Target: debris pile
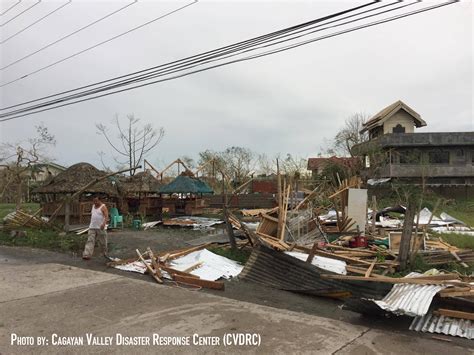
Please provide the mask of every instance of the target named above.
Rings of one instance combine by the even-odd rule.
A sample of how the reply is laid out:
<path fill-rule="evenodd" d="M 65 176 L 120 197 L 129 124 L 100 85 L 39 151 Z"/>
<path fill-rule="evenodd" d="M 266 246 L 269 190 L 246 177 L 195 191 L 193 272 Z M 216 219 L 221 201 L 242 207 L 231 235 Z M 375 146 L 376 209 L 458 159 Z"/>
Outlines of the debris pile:
<path fill-rule="evenodd" d="M 37 216 L 41 213 L 41 209 L 32 215 L 31 215 L 21 210 L 17 210 L 6 215 L 3 220 L 5 227 L 9 229 L 23 227 L 38 228 L 43 227 L 46 223 L 46 221 Z"/>
<path fill-rule="evenodd" d="M 173 281 L 180 285 L 220 290 L 224 290 L 224 283 L 218 280 L 222 278 L 227 279 L 237 276 L 242 270 L 243 266 L 234 261 L 213 253 L 206 249 L 213 245 L 212 242 L 195 247 L 158 254 L 155 254 L 149 247 L 146 252 L 142 253 L 137 249 L 136 251 L 138 258 L 126 260 L 114 260 L 107 265 L 122 270 L 149 274 L 160 284 L 166 280 Z"/>

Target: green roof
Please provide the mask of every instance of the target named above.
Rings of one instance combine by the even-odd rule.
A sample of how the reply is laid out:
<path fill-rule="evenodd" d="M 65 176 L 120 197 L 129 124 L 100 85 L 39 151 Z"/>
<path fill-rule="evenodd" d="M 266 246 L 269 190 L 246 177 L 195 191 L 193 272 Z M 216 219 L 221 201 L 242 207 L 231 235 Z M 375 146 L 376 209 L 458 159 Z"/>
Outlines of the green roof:
<path fill-rule="evenodd" d="M 162 186 L 159 190 L 160 193 L 171 194 L 176 193 L 213 194 L 214 192 L 210 186 L 203 181 L 199 179 L 192 177 L 181 175 L 176 177 L 173 181 L 166 185 Z"/>

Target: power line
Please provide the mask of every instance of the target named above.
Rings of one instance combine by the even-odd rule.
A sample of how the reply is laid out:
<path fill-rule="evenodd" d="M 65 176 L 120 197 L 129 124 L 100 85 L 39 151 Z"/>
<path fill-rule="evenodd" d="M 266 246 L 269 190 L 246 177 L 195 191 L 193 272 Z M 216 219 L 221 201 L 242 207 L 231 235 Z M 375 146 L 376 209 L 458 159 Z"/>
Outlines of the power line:
<path fill-rule="evenodd" d="M 134 1 L 108 14 L 70 33 L 56 40 L 25 56 L 16 60 L 13 62 L 5 66 L 0 68 L 1 71 L 34 55 L 72 36 L 98 23 L 124 10 L 130 6 L 134 5 L 139 0 L 134 0 Z"/>
<path fill-rule="evenodd" d="M 8 12 L 21 3 L 22 0 L 17 0 L 19 1 L 15 3 L 8 8 L 3 12 L 0 15 L 1 16 L 2 16 Z"/>
<path fill-rule="evenodd" d="M 64 101 L 68 99 L 70 100 L 78 97 L 78 95 L 81 96 L 89 95 L 103 91 L 113 89 L 122 86 L 129 85 L 135 82 L 143 81 L 151 78 L 166 75 L 164 74 L 160 74 L 158 75 L 154 74 L 147 77 L 137 79 L 129 80 L 124 83 L 119 85 L 115 84 L 106 88 L 95 89 L 91 91 L 81 94 L 72 95 L 69 97 L 59 99 L 47 104 L 52 105 Z M 309 24 L 329 18 L 340 15 L 341 13 L 337 13 L 320 19 L 311 21 L 303 25 Z M 35 109 L 45 105 L 41 104 L 27 109 Z M 19 113 L 25 109 L 21 109 L 8 114 L 12 114 Z M 188 69 L 198 66 L 195 61 L 191 67 L 185 68 Z M 354 8 L 341 12 L 344 13 L 357 9 L 358 8 Z M 296 26 L 290 27 L 292 29 L 301 27 L 301 24 Z M 181 70 L 174 70 L 165 74 L 168 74 L 176 72 Z M 281 33 L 286 30 L 281 30 L 273 33 Z M 218 60 L 218 59 L 206 62 L 204 64 Z M 363 6 L 372 5 L 374 3 L 370 3 Z M 268 36 L 266 35 L 260 36 L 260 38 Z M 392 11 L 398 9 L 399 8 L 392 9 Z M 226 47 L 232 47 L 231 45 Z M 240 43 L 247 42 L 245 41 Z M 376 8 L 378 9 L 382 7 Z"/>
<path fill-rule="evenodd" d="M 193 0 L 193 2 L 187 4 L 169 12 L 163 15 L 157 17 L 147 22 L 119 34 L 92 46 L 75 53 L 34 71 L 30 73 L 18 78 L 4 84 L 0 85 L 0 88 L 13 83 L 17 81 L 33 75 L 70 59 L 93 49 L 112 41 L 128 34 L 139 29 L 149 25 L 159 20 L 171 15 L 184 9 L 198 2 L 198 0 Z M 27 58 L 25 57 L 4 67 L 0 69 L 0 71 L 22 60 Z M 34 53 L 27 56 L 27 57 L 33 55 Z"/>
<path fill-rule="evenodd" d="M 0 24 L 0 27 L 2 27 L 15 19 L 21 15 L 27 12 L 33 8 L 41 3 L 41 0 L 38 0 L 38 1 L 26 9 L 20 12 L 20 13 L 8 20 L 2 24 Z"/>
<path fill-rule="evenodd" d="M 60 10 L 72 2 L 72 0 L 67 0 L 69 1 L 62 5 L 61 5 L 55 9 L 29 25 L 21 30 L 12 35 L 4 40 L 0 42 L 0 44 L 4 44 L 6 42 L 11 39 L 30 28 L 36 24 L 40 22 L 48 17 L 53 14 Z"/>
<path fill-rule="evenodd" d="M 2 119 L 0 121 L 1 122 L 17 118 L 66 106 L 118 93 L 150 85 L 160 82 L 172 80 L 197 73 L 223 66 L 239 62 L 247 61 L 296 48 L 310 43 L 337 36 L 347 33 L 393 21 L 406 17 L 429 11 L 458 2 L 460 0 L 454 0 L 431 6 L 398 15 L 351 28 L 334 33 L 285 46 L 262 53 L 233 60 L 182 74 L 154 81 L 115 91 L 86 98 L 72 102 L 67 102 L 60 105 L 18 115 Z M 10 115 L 10 113 L 7 113 L 0 116 L 3 117 Z"/>
<path fill-rule="evenodd" d="M 241 54 L 253 50 L 269 46 L 254 47 L 260 43 L 266 43 L 305 31 L 316 28 L 366 13 L 377 10 L 400 3 L 400 1 L 396 1 L 392 3 L 367 10 L 348 16 L 338 18 L 340 16 L 378 3 L 378 1 L 374 1 L 357 7 L 349 9 L 307 22 L 268 34 L 227 46 L 201 54 L 145 70 L 117 78 L 130 77 L 137 73 L 149 71 L 156 68 L 163 68 L 149 73 L 139 75 L 131 79 L 127 79 L 120 82 L 93 89 L 85 93 L 78 93 L 48 102 L 49 105 L 83 96 L 87 94 L 93 94 L 101 91 L 108 90 L 157 77 L 193 68 L 200 65 L 209 63 Z M 21 104 L 0 109 L 1 111 L 11 108 L 57 96 L 62 94 L 77 91 L 89 87 L 118 79 L 114 78 L 99 83 L 53 95 Z M 401 6 L 343 23 L 327 27 L 316 31 L 321 31 L 329 28 L 343 25 L 390 11 L 394 11 L 400 8 L 416 4 L 417 2 Z M 31 106 L 29 109 L 35 109 L 44 105 L 44 103 Z M 336 19 L 326 23 L 317 25 L 319 23 L 332 18 Z M 20 109 L 9 113 L 12 114 L 21 112 L 25 109 Z M 274 45 L 285 41 L 279 41 L 270 45 Z M 291 40 L 302 36 L 298 36 L 290 39 Z M 209 53 L 213 55 L 203 55 Z M 305 26 L 309 26 L 308 28 L 304 29 Z M 250 47 L 254 48 L 243 50 Z M 190 62 L 189 58 L 193 59 Z M 240 51 L 240 53 L 234 53 Z M 213 58 L 217 59 L 209 60 Z"/>
<path fill-rule="evenodd" d="M 167 67 L 178 63 L 182 64 L 186 63 L 191 64 L 197 63 L 204 58 L 213 58 L 216 54 L 221 53 L 225 54 L 239 49 L 251 44 L 257 44 L 263 41 L 268 41 L 277 36 L 297 30 L 329 19 L 334 18 L 347 13 L 361 9 L 365 7 L 373 5 L 380 1 L 376 0 L 369 3 L 352 8 L 300 24 L 259 36 L 233 44 L 222 47 L 196 55 L 168 63 L 149 68 L 125 75 L 117 77 L 63 92 L 20 104 L 3 108 L 0 111 L 49 98 L 63 94 L 84 89 L 90 87 L 120 79 L 160 68 Z M 7 85 L 7 84 L 0 85 L 0 87 Z"/>

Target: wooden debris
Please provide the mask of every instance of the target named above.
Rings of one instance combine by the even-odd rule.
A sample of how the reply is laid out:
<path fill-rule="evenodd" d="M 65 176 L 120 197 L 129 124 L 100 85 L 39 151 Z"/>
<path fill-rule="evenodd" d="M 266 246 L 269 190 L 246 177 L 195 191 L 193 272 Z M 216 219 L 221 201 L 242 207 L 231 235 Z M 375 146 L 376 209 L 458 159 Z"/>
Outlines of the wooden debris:
<path fill-rule="evenodd" d="M 474 320 L 474 313 L 461 311 L 446 309 L 439 309 L 433 312 L 433 313 L 437 315 L 441 315 L 449 317 L 456 318 L 471 320 Z"/>
<path fill-rule="evenodd" d="M 174 281 L 189 285 L 197 286 L 210 289 L 220 290 L 224 290 L 225 286 L 224 287 L 224 282 L 219 281 L 215 281 L 203 280 L 198 278 L 186 276 L 175 274 L 174 277 Z"/>
<path fill-rule="evenodd" d="M 155 271 L 145 260 L 137 248 L 136 251 L 136 252 L 139 258 L 145 266 L 155 280 L 159 283 L 163 283 L 162 279 L 157 275 Z"/>

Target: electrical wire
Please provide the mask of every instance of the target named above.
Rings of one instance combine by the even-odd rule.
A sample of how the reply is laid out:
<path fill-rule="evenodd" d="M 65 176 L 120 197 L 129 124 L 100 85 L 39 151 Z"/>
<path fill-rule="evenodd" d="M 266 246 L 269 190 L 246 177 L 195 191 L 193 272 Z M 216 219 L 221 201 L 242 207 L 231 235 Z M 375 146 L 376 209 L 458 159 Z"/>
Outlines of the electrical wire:
<path fill-rule="evenodd" d="M 317 30 L 313 30 L 307 33 L 276 42 L 255 47 L 254 43 L 250 49 L 241 48 L 233 53 L 226 55 L 222 55 L 228 53 L 222 53 L 216 56 L 213 56 L 204 60 L 202 59 L 197 62 L 187 64 L 172 68 L 169 67 L 153 73 L 139 76 L 130 81 L 130 79 L 94 89 L 92 93 L 122 86 L 121 84 L 128 85 L 135 82 L 143 81 L 181 71 L 187 69 L 191 69 L 200 65 L 206 64 L 240 55 L 244 53 L 272 46 L 306 36 L 309 34 L 344 25 L 382 14 L 387 12 L 394 11 L 409 6 L 414 5 L 420 2 L 420 0 L 412 3 L 387 10 L 342 23 L 331 26 L 321 28 Z M 362 13 L 358 13 L 358 14 L 347 16 L 321 25 L 315 26 L 271 39 L 271 41 L 283 38 L 298 33 L 323 26 L 337 21 L 359 15 Z M 378 8 L 364 11 L 363 13 L 369 12 L 387 6 L 393 5 L 394 3 L 385 5 Z M 68 99 L 72 98 L 80 94 L 77 94 L 66 97 Z M 216 57 L 216 59 L 211 59 Z M 399 3 L 400 1 L 395 2 Z"/>
<path fill-rule="evenodd" d="M 5 22 L 1 24 L 0 23 L 0 27 L 2 27 L 7 24 L 9 23 L 21 15 L 27 12 L 33 8 L 41 3 L 41 0 L 38 0 L 38 1 L 26 9 L 22 11 L 15 16 Z"/>
<path fill-rule="evenodd" d="M 2 16 L 8 12 L 21 3 L 22 0 L 17 0 L 19 1 L 15 3 L 8 8 L 3 12 L 0 15 L 1 16 Z"/>
<path fill-rule="evenodd" d="M 89 95 L 102 91 L 106 91 L 104 90 L 95 90 L 85 94 L 80 95 L 83 96 Z M 50 105 L 58 103 L 67 100 L 65 99 L 61 99 L 59 100 L 55 100 L 57 101 L 51 103 L 47 103 L 46 105 Z M 125 84 L 128 85 L 129 85 L 135 81 L 141 81 L 150 78 L 144 78 L 146 79 L 138 80 L 134 80 L 127 83 Z M 185 74 L 183 75 L 179 75 L 173 78 L 185 76 L 190 74 Z M 7 114 L 12 114 L 19 113 L 17 112 L 11 112 Z M 39 108 L 38 105 L 37 107 L 29 108 L 27 109 L 32 109 Z M 158 76 L 163 76 L 161 75 L 154 75 L 155 77 Z M 195 72 L 199 72 L 203 70 L 199 70 Z M 45 105 L 41 104 L 40 107 Z M 324 36 L 325 39 L 328 36 Z M 213 66 L 212 68 L 216 67 L 217 66 Z M 236 61 L 232 61 L 232 63 L 234 62 Z M 78 97 L 74 97 L 72 98 L 76 98 Z M 191 73 L 196 73 L 194 72 L 193 72 Z M 122 85 L 120 86 L 125 86 L 123 85 Z M 101 95 L 99 96 L 104 96 L 102 95 Z M 21 110 L 19 111 L 24 111 L 22 110 Z"/>
<path fill-rule="evenodd" d="M 454 0 L 427 7 L 380 20 L 354 27 L 334 33 L 285 46 L 262 53 L 218 64 L 171 77 L 150 82 L 98 95 L 71 102 L 67 102 L 62 104 L 18 115 L 2 119 L 0 121 L 1 122 L 42 112 L 94 99 L 146 86 L 161 82 L 172 80 L 197 73 L 239 62 L 247 61 L 285 51 L 311 43 L 325 39 L 341 35 L 347 33 L 393 21 L 406 17 L 429 11 L 458 2 L 460 0 Z M 1 117 L 7 116 L 11 114 L 9 113 L 0 116 Z"/>
<path fill-rule="evenodd" d="M 52 42 L 29 54 L 24 56 L 5 66 L 0 68 L 1 71 L 34 55 L 68 38 L 106 19 L 116 14 L 137 3 L 138 0 L 134 0 L 134 1 L 96 20 L 58 39 Z"/>
<path fill-rule="evenodd" d="M 147 22 L 133 28 L 94 45 L 59 60 L 41 68 L 21 77 L 1 85 L 0 84 L 0 88 L 8 85 L 32 75 L 36 74 L 51 67 L 61 63 L 77 56 L 93 49 L 117 39 L 130 33 L 137 30 L 147 26 L 157 21 L 169 16 L 186 8 L 198 2 L 198 0 L 193 0 L 193 2 L 187 4 L 165 14 L 157 17 Z M 14 64 L 18 62 L 18 60 L 0 69 L 1 70 L 5 69 Z M 20 61 L 27 58 L 23 57 Z M 32 54 L 27 56 L 34 55 Z"/>
<path fill-rule="evenodd" d="M 52 11 L 32 23 L 21 30 L 10 36 L 4 40 L 1 41 L 0 44 L 3 44 L 9 40 L 15 37 L 21 33 L 32 27 L 36 24 L 40 22 L 50 16 L 63 8 L 72 2 L 72 0 L 68 0 L 66 3 L 61 5 Z"/>
<path fill-rule="evenodd" d="M 226 51 L 239 49 L 249 44 L 259 43 L 261 41 L 266 41 L 282 34 L 291 32 L 329 19 L 338 17 L 338 16 L 370 6 L 379 2 L 379 0 L 375 0 L 375 1 L 326 16 L 300 24 L 259 36 L 250 39 L 202 53 L 164 64 L 145 69 L 135 72 L 81 87 L 33 100 L 0 109 L 0 111 L 35 102 L 60 95 L 84 89 L 101 84 L 143 73 L 177 64 L 189 63 L 194 64 L 191 60 L 200 60 L 205 57 L 219 53 L 227 53 Z M 3 84 L 0 87 L 7 86 L 10 82 Z M 21 77 L 24 78 L 32 74 L 31 73 Z"/>
<path fill-rule="evenodd" d="M 305 31 L 309 30 L 307 29 L 300 30 L 301 27 L 311 25 L 309 29 L 315 29 L 313 28 L 329 24 L 376 10 L 402 2 L 400 1 L 396 1 L 392 3 L 351 15 L 338 18 L 337 17 L 348 12 L 359 10 L 363 7 L 369 6 L 379 2 L 376 1 L 336 13 L 308 22 L 271 33 L 274 37 L 269 40 L 267 35 L 256 37 L 258 39 L 264 38 L 266 42 Z M 157 77 L 172 73 L 178 72 L 186 69 L 190 69 L 200 65 L 231 57 L 253 50 L 269 46 L 269 45 L 248 49 L 242 52 L 231 54 L 223 57 L 220 53 L 215 60 L 208 60 L 210 57 L 189 63 L 186 64 L 184 69 L 182 65 L 177 67 L 173 70 L 168 70 L 174 66 L 169 66 L 165 71 L 161 70 L 159 73 L 155 72 L 144 76 L 137 77 L 132 80 L 128 79 L 121 82 L 108 85 L 93 89 L 86 94 L 89 95 L 103 91 L 108 90 Z M 401 6 L 360 18 L 342 23 L 334 26 L 330 26 L 316 31 L 318 31 L 337 26 L 343 25 L 390 11 L 394 11 L 407 6 L 415 4 L 417 2 Z M 49 106 L 50 105 L 83 96 L 85 95 L 79 93 L 48 102 Z M 315 26 L 312 24 L 336 17 L 335 20 Z M 28 108 L 30 110 L 45 106 L 43 104 L 39 104 Z M 253 47 L 256 42 L 253 39 L 241 42 L 246 44 L 252 42 Z M 282 35 L 279 34 L 295 29 L 299 29 L 288 34 Z M 23 111 L 24 109 L 9 112 L 9 114 L 15 114 Z M 223 47 L 221 48 L 228 48 L 235 47 L 235 45 Z M 237 50 L 248 48 L 248 46 L 239 48 Z M 206 53 L 216 52 L 220 50 L 215 50 Z M 198 57 L 202 55 L 192 56 L 191 58 Z M 50 95 L 50 97 L 60 95 L 58 94 L 54 95 Z M 11 108 L 13 107 L 11 106 L 0 110 Z M 300 36 L 289 39 L 291 40 L 302 36 Z M 157 67 L 167 66 L 166 64 Z M 42 99 L 32 100 L 35 101 L 39 101 Z M 223 54 L 227 54 L 229 52 L 223 52 Z M 176 62 L 181 62 L 181 60 Z"/>

